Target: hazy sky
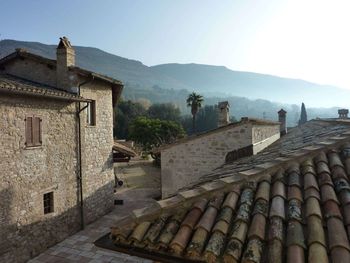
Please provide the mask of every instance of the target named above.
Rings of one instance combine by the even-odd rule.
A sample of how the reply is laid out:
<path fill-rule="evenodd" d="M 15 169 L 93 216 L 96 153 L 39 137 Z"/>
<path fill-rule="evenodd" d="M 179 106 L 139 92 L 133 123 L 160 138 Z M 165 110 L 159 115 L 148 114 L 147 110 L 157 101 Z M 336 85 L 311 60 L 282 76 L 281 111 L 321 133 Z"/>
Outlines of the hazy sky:
<path fill-rule="evenodd" d="M 1 19 L 0 28 L 0 39 L 11 39 L 37 41 L 56 45 L 59 37 L 65 35 L 70 39 L 73 45 L 93 46 L 117 55 L 142 61 L 145 65 L 151 65 L 174 62 L 183 63 L 201 63 L 227 66 L 231 69 L 264 73 L 288 77 L 299 78 L 323 84 L 331 84 L 350 89 L 350 1 L 331 0 L 327 1 L 317 0 L 210 0 L 105 0 L 62 0 L 58 1 L 36 0 L 0 0 Z"/>

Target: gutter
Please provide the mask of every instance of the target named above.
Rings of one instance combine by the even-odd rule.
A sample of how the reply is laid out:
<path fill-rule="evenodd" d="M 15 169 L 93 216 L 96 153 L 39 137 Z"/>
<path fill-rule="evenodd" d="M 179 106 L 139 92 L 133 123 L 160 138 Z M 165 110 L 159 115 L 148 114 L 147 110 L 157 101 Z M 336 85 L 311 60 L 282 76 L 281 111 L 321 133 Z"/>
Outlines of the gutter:
<path fill-rule="evenodd" d="M 81 139 L 81 122 L 80 113 L 89 106 L 85 105 L 82 109 L 81 107 L 81 103 L 79 100 L 78 105 L 77 111 L 76 113 L 78 125 L 78 150 L 79 168 L 79 172 L 77 177 L 78 181 L 78 187 L 80 202 L 80 209 L 81 227 L 82 231 L 85 228 L 84 211 L 83 186 L 82 179 L 82 163 L 81 144 L 82 144 Z M 78 95 L 80 98 L 80 90 L 82 86 L 87 84 L 93 81 L 94 80 L 94 76 L 90 76 L 92 77 L 90 80 L 83 82 L 78 85 Z"/>

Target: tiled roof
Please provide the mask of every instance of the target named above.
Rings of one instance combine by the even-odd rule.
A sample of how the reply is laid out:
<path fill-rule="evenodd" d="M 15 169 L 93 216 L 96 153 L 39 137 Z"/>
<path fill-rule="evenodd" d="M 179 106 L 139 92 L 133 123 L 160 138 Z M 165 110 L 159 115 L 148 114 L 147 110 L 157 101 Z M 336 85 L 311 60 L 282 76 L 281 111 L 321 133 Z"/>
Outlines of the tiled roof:
<path fill-rule="evenodd" d="M 173 146 L 188 142 L 189 141 L 200 138 L 219 132 L 235 127 L 244 125 L 250 123 L 256 125 L 277 125 L 281 124 L 278 122 L 267 120 L 254 118 L 242 117 L 240 121 L 238 122 L 229 123 L 229 124 L 207 131 L 182 138 L 170 144 L 166 144 L 152 150 L 153 153 L 160 153 L 162 150 L 170 148 Z"/>
<path fill-rule="evenodd" d="M 244 158 L 238 160 L 220 167 L 209 173 L 202 176 L 198 183 L 202 183 L 210 180 L 227 176 L 234 173 L 250 169 L 260 169 L 261 167 L 272 166 L 281 159 L 282 160 L 293 159 L 293 155 L 298 155 L 298 153 L 317 147 L 319 148 L 323 146 L 322 143 L 330 138 L 346 133 L 350 128 L 350 122 L 343 120 L 311 120 L 303 125 L 296 127 L 290 129 L 287 134 L 283 136 L 278 140 L 256 155 Z M 191 185 L 186 188 L 193 187 L 193 185 Z M 350 135 L 350 133 L 344 135 L 346 136 Z"/>
<path fill-rule="evenodd" d="M 144 252 L 144 256 L 157 255 L 162 257 L 161 261 L 168 262 L 169 257 L 178 261 L 188 260 L 196 262 L 274 262 L 291 262 L 295 263 L 304 262 L 350 262 L 350 246 L 349 242 L 350 232 L 350 147 L 348 133 L 340 135 L 297 154 L 287 160 L 276 160 L 273 166 L 242 172 L 204 184 L 199 187 L 183 192 L 172 198 L 160 201 L 156 206 L 142 210 L 134 211 L 134 215 L 118 225 L 112 226 L 112 236 L 116 250 L 121 247 Z"/>
<path fill-rule="evenodd" d="M 129 147 L 127 147 L 127 146 L 120 143 L 116 141 L 115 141 L 113 146 L 112 149 L 116 151 L 120 152 L 129 156 L 134 157 L 137 155 L 135 151 Z"/>
<path fill-rule="evenodd" d="M 46 97 L 71 101 L 89 101 L 80 96 L 45 85 L 33 82 L 26 80 L 13 76 L 6 74 L 0 74 L 0 92 L 25 95 Z"/>
<path fill-rule="evenodd" d="M 31 53 L 24 49 L 18 48 L 16 51 L 6 56 L 7 57 L 0 58 L 0 64 L 3 64 L 14 59 L 19 57 L 23 58 L 27 58 L 41 62 L 49 65 L 53 67 L 56 67 L 56 60 L 49 59 L 35 54 Z M 78 73 L 86 76 L 87 75 L 94 77 L 96 79 L 121 86 L 124 84 L 120 81 L 104 75 L 97 73 L 75 66 L 72 66 L 68 69 Z"/>

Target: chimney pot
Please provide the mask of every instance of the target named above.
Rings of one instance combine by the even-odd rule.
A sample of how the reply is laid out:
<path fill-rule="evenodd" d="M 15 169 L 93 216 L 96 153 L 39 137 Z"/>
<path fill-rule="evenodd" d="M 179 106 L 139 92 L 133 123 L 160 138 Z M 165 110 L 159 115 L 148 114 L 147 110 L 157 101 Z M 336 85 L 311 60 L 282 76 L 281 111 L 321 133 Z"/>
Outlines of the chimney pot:
<path fill-rule="evenodd" d="M 75 52 L 72 46 L 69 41 L 67 37 L 62 37 L 57 47 L 56 52 L 57 60 L 56 69 L 57 87 L 64 90 L 71 92 L 72 92 L 72 86 L 71 81 L 69 75 L 69 67 L 74 66 L 75 64 Z"/>
<path fill-rule="evenodd" d="M 218 127 L 220 127 L 228 125 L 230 123 L 229 116 L 229 109 L 230 105 L 229 105 L 228 101 L 223 101 L 218 103 Z"/>
<path fill-rule="evenodd" d="M 285 135 L 287 133 L 286 118 L 286 113 L 287 113 L 284 109 L 280 109 L 282 110 L 278 111 L 278 120 L 280 123 L 280 132 L 281 136 Z"/>
<path fill-rule="evenodd" d="M 339 118 L 340 119 L 348 119 L 348 115 L 349 111 L 348 109 L 340 109 L 338 110 Z"/>

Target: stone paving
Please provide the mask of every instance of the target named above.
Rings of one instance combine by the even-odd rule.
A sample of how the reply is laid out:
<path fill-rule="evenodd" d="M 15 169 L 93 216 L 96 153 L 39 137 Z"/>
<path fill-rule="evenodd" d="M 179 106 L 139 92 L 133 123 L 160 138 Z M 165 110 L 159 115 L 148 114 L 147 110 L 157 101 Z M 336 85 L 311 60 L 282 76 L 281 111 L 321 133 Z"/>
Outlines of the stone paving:
<path fill-rule="evenodd" d="M 137 188 L 129 189 L 124 187 L 117 191 L 116 198 L 124 201 L 124 205 L 116 205 L 114 210 L 110 213 L 104 216 L 95 222 L 89 225 L 83 230 L 69 237 L 63 241 L 48 249 L 46 251 L 35 258 L 29 261 L 29 263 L 84 263 L 103 263 L 107 262 L 116 263 L 147 263 L 151 263 L 152 261 L 121 253 L 96 247 L 93 243 L 99 238 L 108 233 L 112 224 L 128 215 L 132 210 L 144 207 L 155 202 L 153 198 L 159 196 L 159 188 Z M 148 186 L 146 182 L 145 186 Z M 127 178 L 122 179 L 127 180 Z"/>

